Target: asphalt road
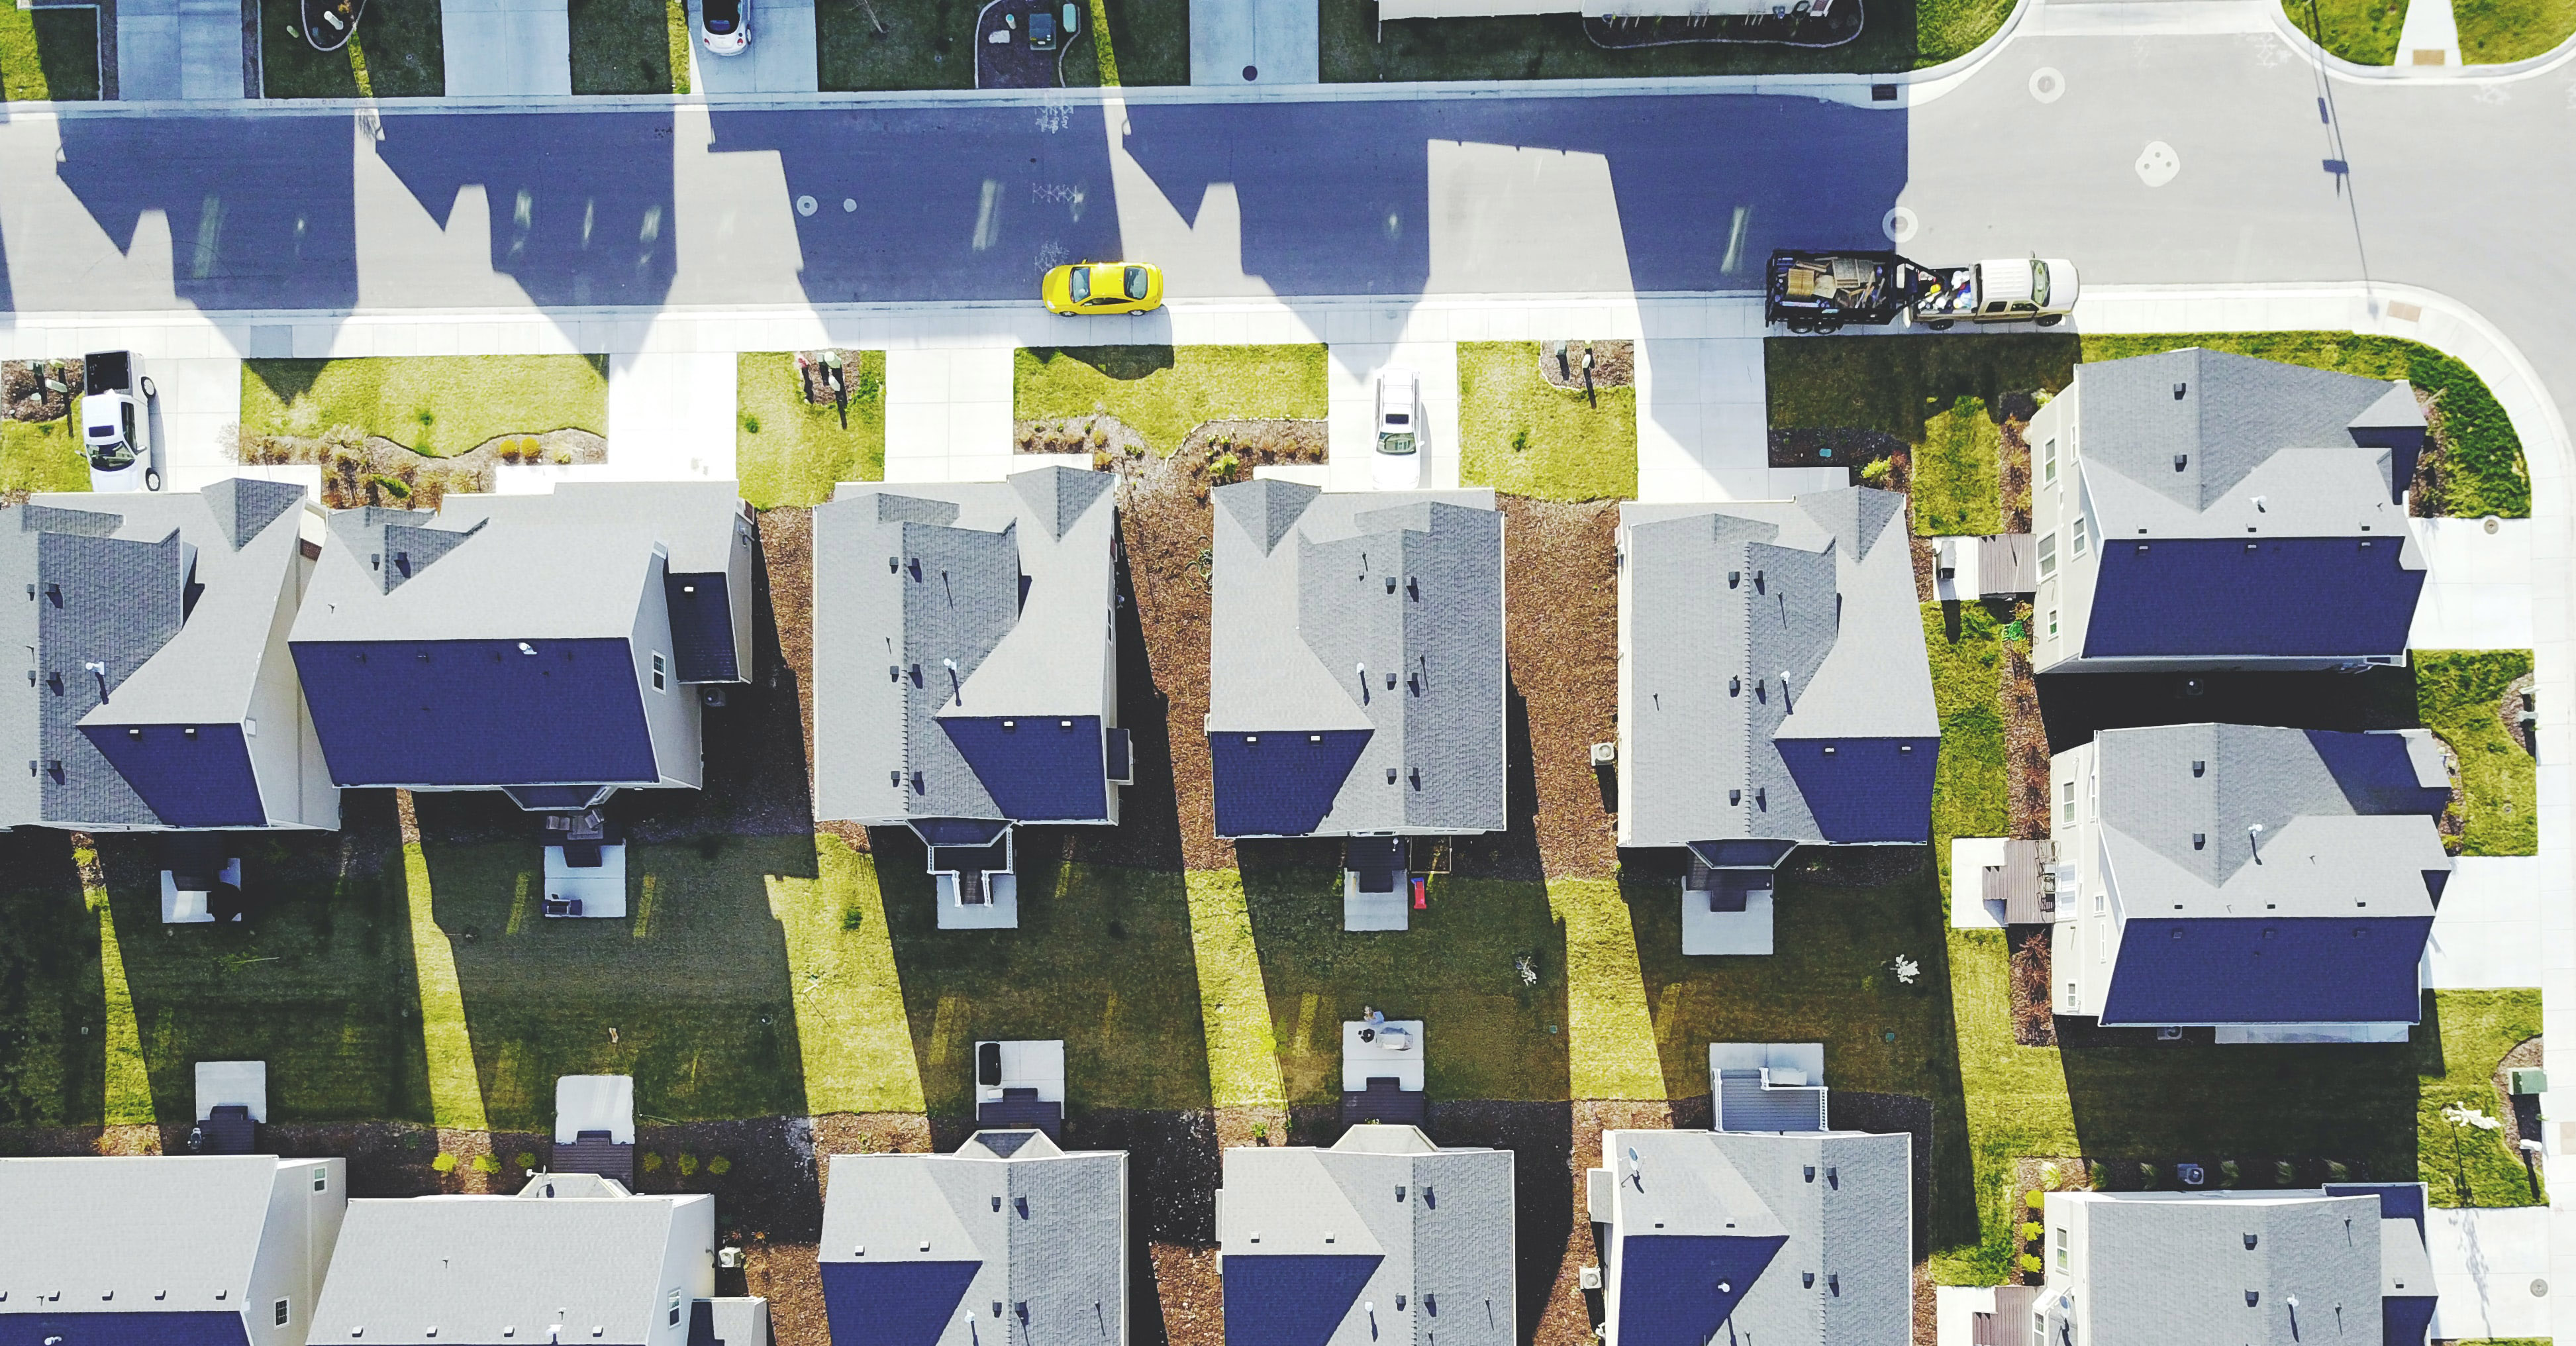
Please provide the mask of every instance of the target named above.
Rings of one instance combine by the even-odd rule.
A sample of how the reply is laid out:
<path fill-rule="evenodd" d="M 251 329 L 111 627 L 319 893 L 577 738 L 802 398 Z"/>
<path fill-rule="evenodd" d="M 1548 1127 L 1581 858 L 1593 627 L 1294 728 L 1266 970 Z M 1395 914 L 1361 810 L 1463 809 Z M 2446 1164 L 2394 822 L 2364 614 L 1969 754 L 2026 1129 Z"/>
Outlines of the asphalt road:
<path fill-rule="evenodd" d="M 19 119 L 0 125 L 0 306 L 10 311 L 427 309 L 1019 300 L 1051 262 L 1128 254 L 1162 261 L 1175 295 L 1384 295 L 1746 289 L 1773 246 L 1879 245 L 1885 212 L 1902 203 L 1921 223 L 1905 250 L 1935 262 L 2034 252 L 2073 258 L 2094 284 L 2382 280 L 2441 290 L 2483 313 L 2539 368 L 2563 414 L 2576 412 L 2576 322 L 2568 307 L 2567 220 L 2576 177 L 2576 67 L 2503 83 L 2326 81 L 2275 35 L 2017 38 L 1962 87 L 1908 109 L 1760 95 L 1550 97 L 853 109 L 467 112 L 258 112 Z M 2134 167 L 2150 141 L 2168 145 L 2180 171 L 2153 186 Z M 2045 67 L 2063 87 L 2044 100 L 2031 81 Z"/>

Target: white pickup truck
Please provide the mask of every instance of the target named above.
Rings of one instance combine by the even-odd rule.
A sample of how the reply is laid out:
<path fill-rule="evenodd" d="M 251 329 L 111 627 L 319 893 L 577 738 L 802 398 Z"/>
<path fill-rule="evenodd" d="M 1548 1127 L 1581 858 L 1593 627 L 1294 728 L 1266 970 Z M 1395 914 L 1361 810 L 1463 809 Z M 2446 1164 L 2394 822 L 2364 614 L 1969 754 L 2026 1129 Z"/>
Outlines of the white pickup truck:
<path fill-rule="evenodd" d="M 130 351 L 92 353 L 85 357 L 82 404 L 83 446 L 89 465 L 93 492 L 158 491 L 162 486 L 161 462 L 152 423 L 152 405 L 157 391 L 151 378 L 139 374 L 138 362 Z"/>
<path fill-rule="evenodd" d="M 1924 268 L 1920 275 L 1920 289 L 1912 307 L 1913 315 L 1934 331 L 1945 330 L 1960 320 L 1983 323 L 2030 322 L 2042 327 L 2057 326 L 2074 307 L 2079 293 L 2079 279 L 2070 261 L 2034 258 L 1985 260 L 1966 267 Z"/>

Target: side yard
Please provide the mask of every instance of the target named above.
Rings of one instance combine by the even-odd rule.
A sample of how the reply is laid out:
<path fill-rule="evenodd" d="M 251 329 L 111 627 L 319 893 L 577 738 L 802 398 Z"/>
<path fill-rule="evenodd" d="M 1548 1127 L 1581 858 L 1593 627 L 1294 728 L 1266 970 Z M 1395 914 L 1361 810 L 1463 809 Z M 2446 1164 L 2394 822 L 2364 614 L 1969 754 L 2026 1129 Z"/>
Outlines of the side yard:
<path fill-rule="evenodd" d="M 745 500 L 757 508 L 823 503 L 839 481 L 882 480 L 885 445 L 885 352 L 852 350 L 827 353 L 842 361 L 837 372 L 815 352 L 748 352 L 738 355 L 736 472 Z"/>
<path fill-rule="evenodd" d="M 572 90 L 576 94 L 649 94 L 682 92 L 686 79 L 685 45 L 675 53 L 668 0 L 568 0 Z"/>
<path fill-rule="evenodd" d="M 1320 345 L 1249 345 L 1241 346 L 1128 346 L 1019 348 L 1014 357 L 1014 417 L 1023 426 L 1081 421 L 1103 433 L 1094 441 L 1105 449 L 1114 439 L 1089 419 L 1104 416 L 1117 422 L 1157 455 L 1171 455 L 1198 427 L 1217 421 L 1322 421 L 1327 417 L 1326 348 Z"/>
<path fill-rule="evenodd" d="M 2455 834 L 2457 853 L 2474 856 L 2537 855 L 2536 759 L 2507 720 L 2518 713 L 2534 667 L 2530 651 L 2414 651 L 2412 661 L 2420 723 L 2435 732 L 2456 758 L 2461 797 L 2445 822 L 2445 832 Z"/>
<path fill-rule="evenodd" d="M 1542 348 L 1537 342 L 1461 342 L 1457 348 L 1460 399 L 1459 448 L 1462 485 L 1491 487 L 1503 493 L 1559 502 L 1633 498 L 1637 492 L 1636 389 L 1632 386 L 1626 343 L 1603 343 L 1619 353 L 1594 371 L 1594 386 L 1586 390 L 1578 367 L 1563 387 L 1542 373 Z"/>
<path fill-rule="evenodd" d="M 9 101 L 88 101 L 100 97 L 101 75 L 97 10 L 93 8 L 12 9 L 0 10 L 0 98 Z"/>

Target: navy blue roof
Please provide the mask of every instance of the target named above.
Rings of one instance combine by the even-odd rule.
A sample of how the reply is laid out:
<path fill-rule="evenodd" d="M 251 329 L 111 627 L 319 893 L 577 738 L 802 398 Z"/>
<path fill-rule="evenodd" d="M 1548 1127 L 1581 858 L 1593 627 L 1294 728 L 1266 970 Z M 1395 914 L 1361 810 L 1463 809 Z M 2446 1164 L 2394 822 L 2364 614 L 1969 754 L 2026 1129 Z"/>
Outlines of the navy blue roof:
<path fill-rule="evenodd" d="M 1001 820 L 955 818 L 911 818 L 907 825 L 929 847 L 979 847 L 988 845 L 999 838 L 1010 824 Z"/>
<path fill-rule="evenodd" d="M 2418 1022 L 2418 969 L 2432 917 L 2370 918 L 2132 918 L 2125 927 L 2101 1019 L 2104 1024 L 2141 1025 L 2324 1022 Z"/>
<path fill-rule="evenodd" d="M 2382 1218 L 2403 1218 L 2413 1220 L 2422 1234 L 2426 1210 L 2426 1189 L 2424 1183 L 2361 1183 L 2331 1184 L 2323 1186 L 2324 1195 L 2331 1197 L 2358 1196 L 2375 1196 L 2379 1198 Z"/>
<path fill-rule="evenodd" d="M 2357 538 L 2183 539 L 2102 540 L 2100 568 L 2085 637 L 2084 657 L 2183 656 L 2359 657 L 2403 652 L 2426 571 L 2401 568 L 2401 538 L 2381 536 Z"/>
<path fill-rule="evenodd" d="M 665 594 L 674 645 L 673 654 L 676 674 L 683 683 L 733 681 L 745 677 L 737 665 L 727 574 L 720 572 L 665 575 Z"/>
<path fill-rule="evenodd" d="M 1383 1258 L 1376 1254 L 1305 1255 L 1237 1254 L 1223 1259 L 1222 1278 L 1225 1346 L 1321 1346 L 1328 1341 Z"/>
<path fill-rule="evenodd" d="M 1101 719 L 1097 716 L 1057 717 L 942 717 L 937 721 L 1001 812 L 1017 821 L 1106 821 L 1107 787 Z"/>
<path fill-rule="evenodd" d="M 546 641 L 532 657 L 508 640 L 298 642 L 291 647 L 334 783 L 344 786 L 498 786 L 537 783 L 655 783 L 660 778 L 627 640 L 607 638 Z"/>
<path fill-rule="evenodd" d="M 247 1346 L 247 1335 L 239 1311 L 179 1311 L 171 1312 L 96 1312 L 0 1314 L 0 1346 L 42 1346 L 57 1341 L 63 1346 Z"/>
<path fill-rule="evenodd" d="M 948 1261 L 826 1261 L 819 1268 L 832 1346 L 935 1346 L 982 1264 L 980 1260 Z"/>
<path fill-rule="evenodd" d="M 1620 1314 L 1616 1329 L 1623 1346 L 1707 1346 L 1736 1307 L 1787 1241 L 1785 1235 L 1758 1236 L 1634 1234 L 1619 1240 L 1614 1272 L 1618 1278 Z"/>
<path fill-rule="evenodd" d="M 2383 1330 L 2383 1346 L 2425 1346 L 2437 1300 L 2436 1296 L 2384 1296 L 2382 1300 Z"/>
<path fill-rule="evenodd" d="M 1304 731 L 1208 734 L 1213 764 L 1217 835 L 1222 836 L 1296 836 L 1311 833 L 1328 813 L 1373 730 Z"/>
<path fill-rule="evenodd" d="M 1925 843 L 1929 840 L 1930 815 L 1940 742 L 1938 737 L 1814 740 L 1774 739 L 1774 745 L 1812 813 L 1824 840 L 1835 843 Z"/>
<path fill-rule="evenodd" d="M 268 820 L 239 724 L 205 725 L 83 726 L 82 731 L 164 825 L 180 827 L 262 827 Z"/>

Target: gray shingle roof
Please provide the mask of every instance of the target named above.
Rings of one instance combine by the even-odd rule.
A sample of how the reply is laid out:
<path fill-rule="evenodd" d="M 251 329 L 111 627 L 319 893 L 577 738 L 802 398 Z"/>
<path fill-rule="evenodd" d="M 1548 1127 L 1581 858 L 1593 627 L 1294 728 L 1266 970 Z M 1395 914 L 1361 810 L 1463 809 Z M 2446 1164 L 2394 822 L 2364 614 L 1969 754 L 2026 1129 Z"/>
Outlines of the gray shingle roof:
<path fill-rule="evenodd" d="M 844 484 L 835 499 L 813 511 L 815 585 L 815 762 L 818 818 L 891 823 L 908 817 L 1003 818 L 1000 807 L 937 721 L 943 716 L 1103 716 L 1114 708 L 1114 669 L 1107 634 L 1114 588 L 1115 501 L 1108 475 L 1051 466 L 1017 474 L 1000 483 Z"/>
<path fill-rule="evenodd" d="M 1209 733 L 1372 731 L 1313 835 L 1405 831 L 1467 833 L 1506 826 L 1503 521 L 1490 490 L 1328 493 L 1285 481 L 1257 480 L 1216 490 Z M 1399 771 L 1400 788 L 1386 786 L 1388 770 Z"/>
<path fill-rule="evenodd" d="M 233 1311 L 242 1306 L 281 1162 L 272 1155 L 0 1158 L 0 1274 L 0 1315 Z M 39 1298 L 59 1291 L 60 1300 Z"/>
<path fill-rule="evenodd" d="M 2343 1339 L 2377 1340 L 2380 1324 L 2382 1224 L 2378 1199 L 2294 1193 L 2226 1195 L 2138 1194 L 2087 1201 L 2084 1259 L 2088 1346 L 2167 1346 L 2180 1341 L 2222 1341 L 2277 1346 L 2336 1339 L 2336 1314 L 2343 1314 Z"/>
<path fill-rule="evenodd" d="M 1622 677 L 1622 844 L 1647 847 L 1744 838 L 1819 841 L 1825 836 L 1776 747 L 1775 739 L 1936 738 L 1939 730 L 1900 496 L 1853 488 L 1808 494 L 1786 502 L 1622 506 L 1622 623 L 1627 656 Z"/>
<path fill-rule="evenodd" d="M 438 512 L 368 509 L 340 511 L 330 518 L 331 542 L 318 566 L 294 628 L 295 641 L 629 638 L 651 577 L 654 545 L 668 550 L 670 574 L 725 572 L 743 509 L 733 482 L 685 483 L 563 483 L 552 494 L 449 496 Z"/>
<path fill-rule="evenodd" d="M 1222 1254 L 1228 1263 L 1267 1256 L 1376 1255 L 1384 1259 L 1354 1293 L 1327 1346 L 1366 1346 L 1378 1340 L 1421 1340 L 1426 1331 L 1446 1346 L 1510 1346 L 1517 1340 L 1514 1289 L 1514 1155 L 1510 1150 L 1437 1147 L 1410 1125 L 1354 1125 L 1331 1147 L 1236 1147 L 1225 1150 L 1219 1228 Z M 1424 1296 L 1434 1298 L 1437 1317 L 1425 1311 Z M 1374 1303 L 1375 1323 L 1362 1307 Z"/>
<path fill-rule="evenodd" d="M 2403 533 L 2404 510 L 2393 499 L 2390 448 L 2357 445 L 2354 430 L 2421 428 L 2424 421 L 2408 385 L 2194 348 L 2076 366 L 2078 446 L 2102 537 L 2243 537 L 2250 524 L 2269 536 L 2345 536 L 2371 524 L 2375 533 Z"/>
<path fill-rule="evenodd" d="M 945 1325 L 936 1338 L 944 1346 L 975 1346 L 971 1317 L 991 1328 L 993 1304 L 1021 1327 L 1009 1340 L 1029 1346 L 1087 1346 L 1124 1341 L 1126 1162 L 1125 1152 L 1063 1152 L 1040 1132 L 979 1133 L 953 1155 L 835 1155 L 830 1164 L 819 1255 L 828 1287 L 837 1265 L 854 1268 L 922 1263 L 979 1262 L 956 1304 L 882 1306 L 908 1318 L 924 1307 L 933 1320 L 945 1310 Z M 929 1292 L 926 1279 L 899 1282 Z"/>
<path fill-rule="evenodd" d="M 0 510 L 0 597 L 0 648 L 35 649 L 36 685 L 16 675 L 0 679 L 0 775 L 0 826 L 34 823 L 153 827 L 159 819 L 77 726 L 234 723 L 248 716 L 262 676 L 293 678 L 292 666 L 264 667 L 264 656 L 298 565 L 301 488 L 281 483 L 229 479 L 198 492 L 39 496 L 29 505 Z M 84 665 L 106 664 L 107 702 L 101 705 L 99 676 Z M 45 764 L 33 777 L 22 768 L 31 759 Z"/>
<path fill-rule="evenodd" d="M 540 1194 L 548 1179 L 540 1174 L 518 1197 L 454 1196 L 351 1200 L 312 1323 L 311 1341 L 441 1346 L 445 1343 L 544 1342 L 549 1324 L 563 1323 L 563 1341 L 640 1346 L 666 1329 L 668 1291 L 681 1291 L 683 1328 L 689 1300 L 705 1295 L 712 1281 L 712 1196 Z M 678 1283 L 665 1283 L 665 1267 L 675 1263 L 685 1271 Z"/>
<path fill-rule="evenodd" d="M 2402 811 L 2414 790 L 2445 791 L 2449 782 L 2439 747 L 2424 730 L 2367 735 L 2232 725 L 2203 724 L 2101 731 L 2096 737 L 2100 816 L 2112 871 L 2132 909 L 2151 916 L 2345 916 L 2363 901 L 2372 917 L 2430 916 L 2433 907 L 2422 875 L 2452 867 L 2428 814 Z"/>
<path fill-rule="evenodd" d="M 1817 1346 L 1901 1346 L 1911 1335 L 1911 1136 L 1852 1132 L 1772 1133 L 1616 1130 L 1603 1133 L 1603 1155 L 1617 1185 L 1616 1236 L 1785 1236 L 1786 1241 L 1737 1304 L 1729 1322 L 1738 1335 L 1757 1343 L 1813 1343 Z"/>

